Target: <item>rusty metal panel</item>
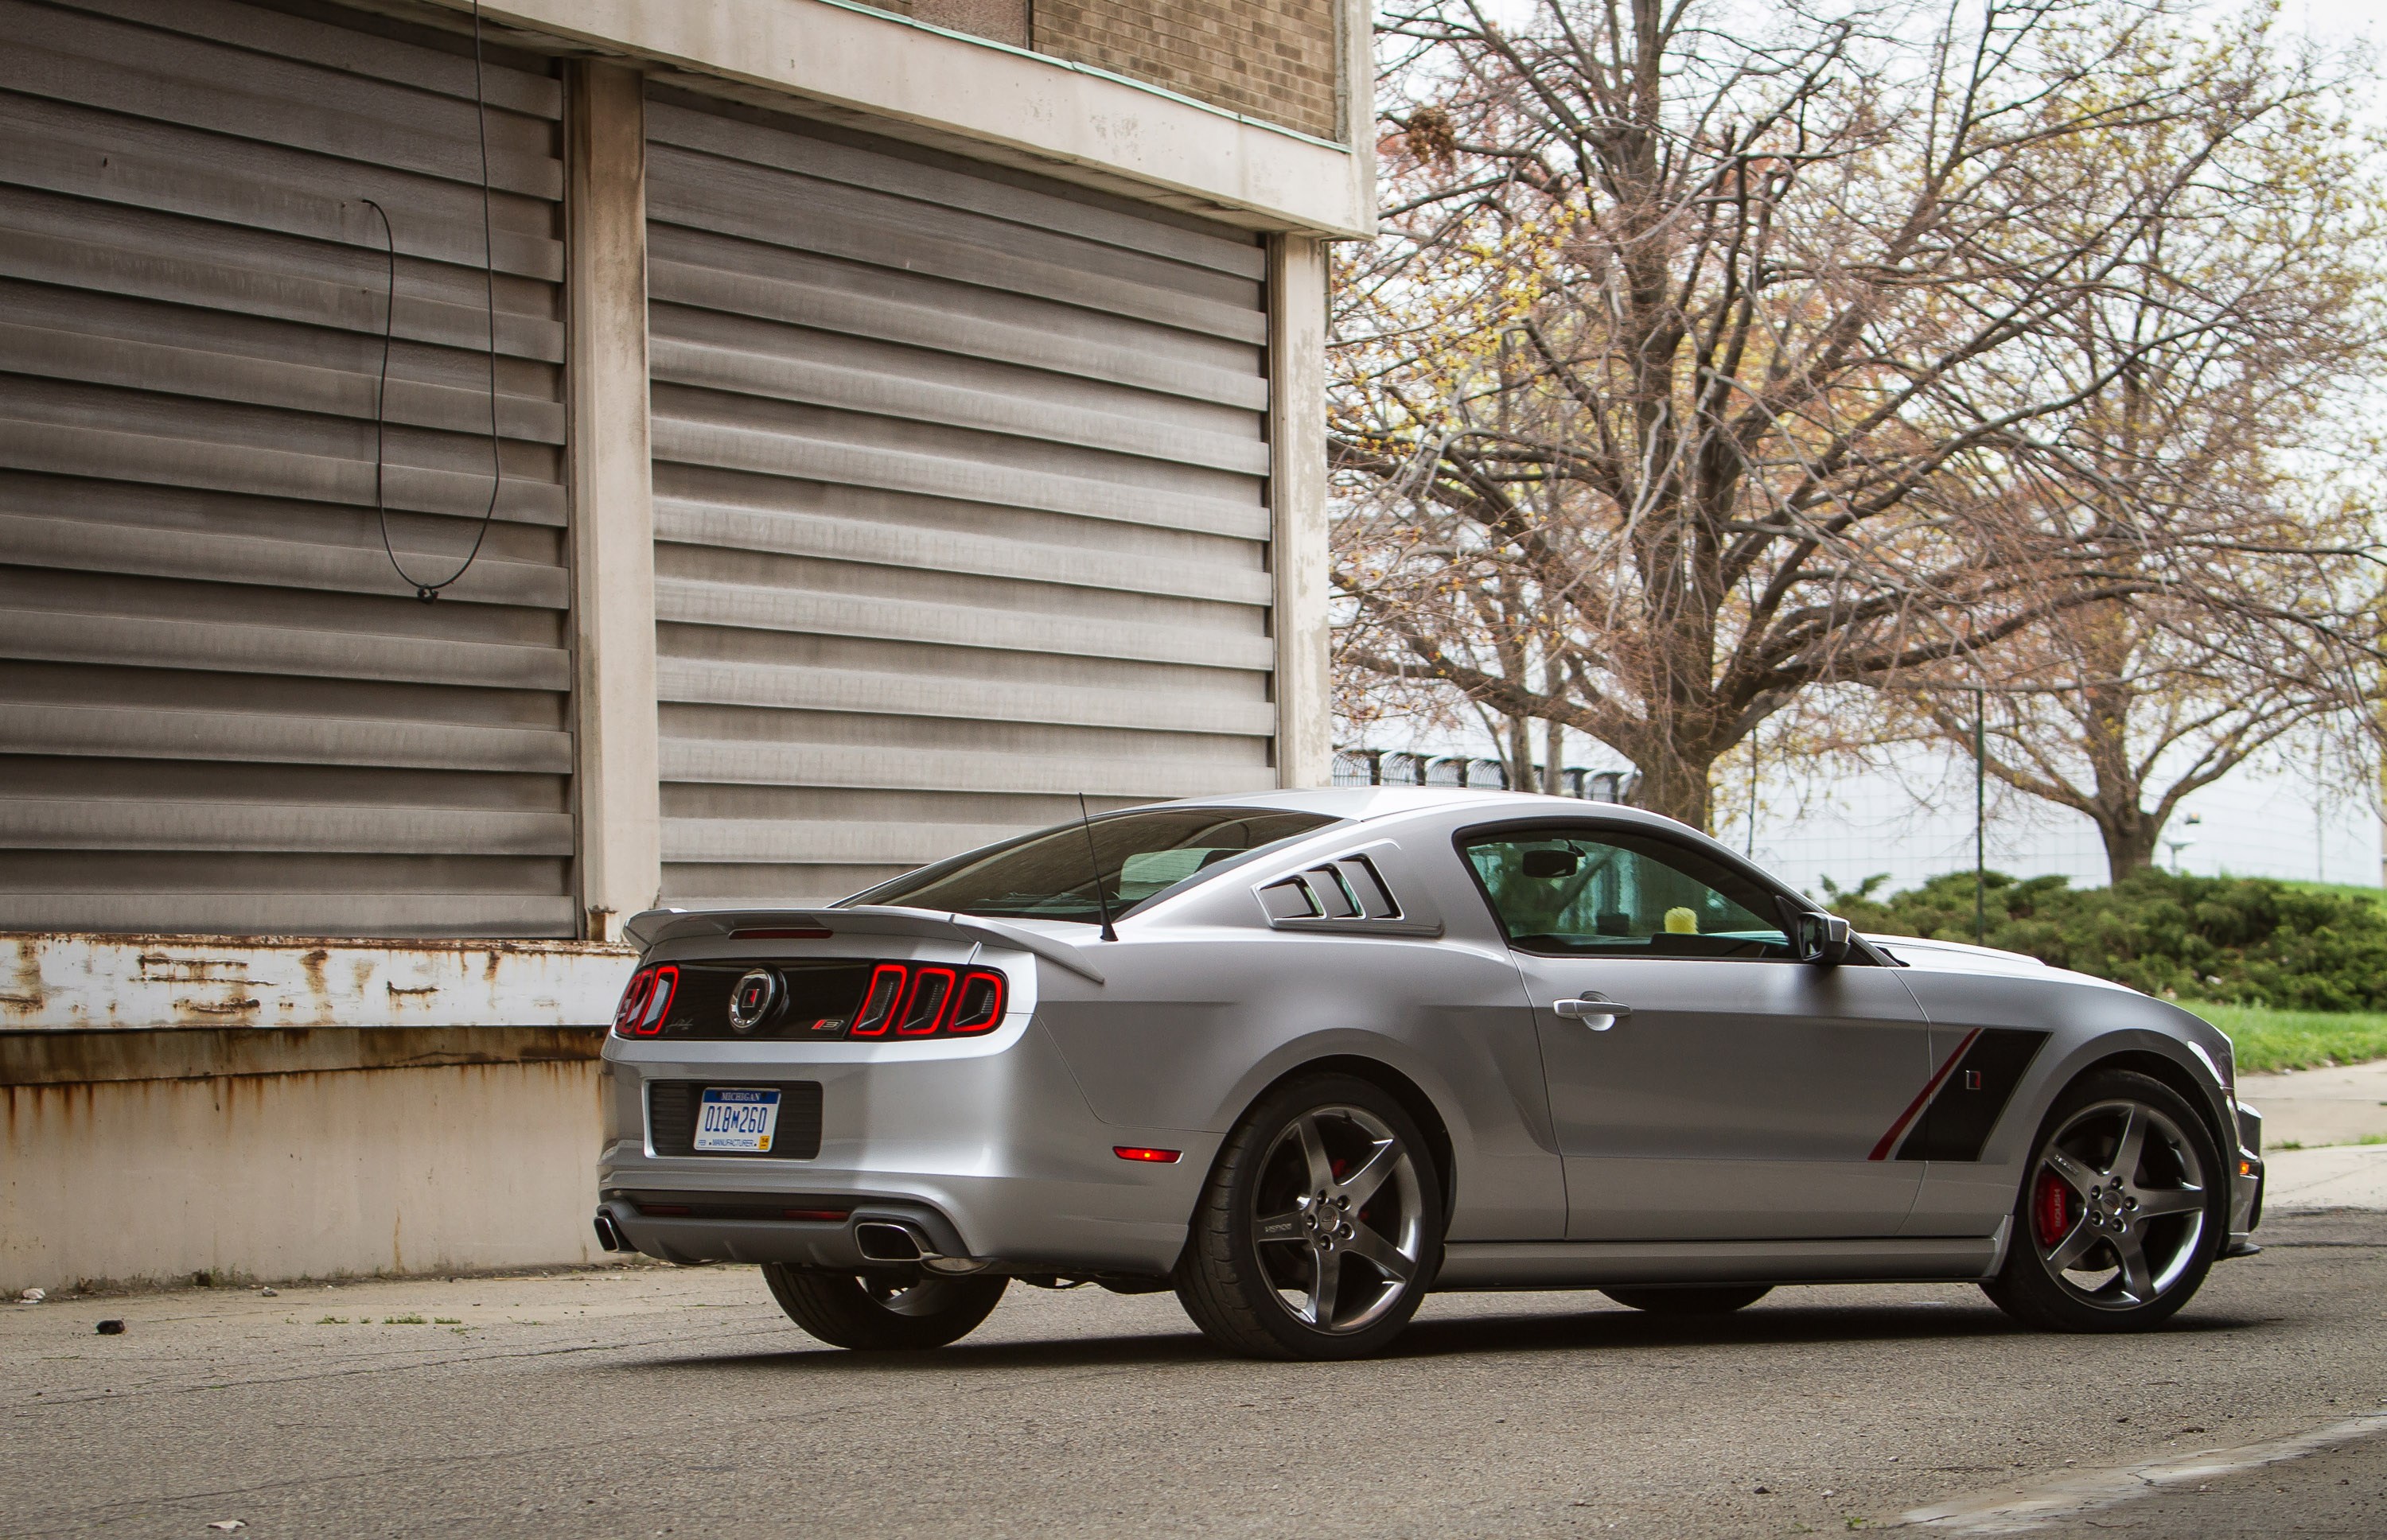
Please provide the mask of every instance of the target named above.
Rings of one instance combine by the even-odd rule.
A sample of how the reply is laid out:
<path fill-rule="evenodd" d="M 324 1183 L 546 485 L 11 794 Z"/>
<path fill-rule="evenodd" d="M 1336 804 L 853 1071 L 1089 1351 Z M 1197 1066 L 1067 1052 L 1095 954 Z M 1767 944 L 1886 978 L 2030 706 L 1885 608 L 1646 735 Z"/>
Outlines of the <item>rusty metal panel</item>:
<path fill-rule="evenodd" d="M 485 70 L 495 316 L 485 309 L 479 133 L 469 39 L 384 18 L 359 25 L 234 0 L 0 0 L 0 929 L 541 937 L 575 935 L 562 398 L 562 83 L 550 61 L 493 49 Z M 414 574 L 444 577 L 473 546 L 490 498 L 493 410 L 504 477 L 478 563 L 436 604 L 419 603 L 384 552 L 376 479 L 392 545 Z M 299 965 L 274 963 L 257 1021 L 314 1023 L 360 1002 L 311 990 Z M 134 966 L 120 978 L 131 1026 L 213 1017 Z M 108 1007 L 69 980 L 35 991 L 69 1018 Z M 386 210 L 397 255 L 391 271 L 370 199 Z M 498 401 L 488 400 L 485 343 L 495 333 Z M 394 333 L 385 393 L 379 379 L 385 317 Z M 454 1023 L 537 1019 L 471 1014 Z"/>
<path fill-rule="evenodd" d="M 635 961 L 635 948 L 594 943 L 531 940 L 365 941 L 286 936 L 266 938 L 159 935 L 25 934 L 0 939 L 0 1031 L 90 1031 L 125 1029 L 584 1028 L 607 1025 Z"/>
<path fill-rule="evenodd" d="M 350 1028 L 200 1028 L 144 1031 L 60 1029 L 0 1033 L 0 1086 L 82 1086 L 130 1081 L 203 1079 L 471 1066 L 574 1063 L 600 1058 L 606 1027 Z"/>
<path fill-rule="evenodd" d="M 650 93 L 648 197 L 664 894 L 687 903 L 831 898 L 995 837 L 1074 815 L 1081 790 L 1102 806 L 1273 786 L 1270 611 L 1263 255 L 1249 234 L 849 133 L 657 90 Z"/>

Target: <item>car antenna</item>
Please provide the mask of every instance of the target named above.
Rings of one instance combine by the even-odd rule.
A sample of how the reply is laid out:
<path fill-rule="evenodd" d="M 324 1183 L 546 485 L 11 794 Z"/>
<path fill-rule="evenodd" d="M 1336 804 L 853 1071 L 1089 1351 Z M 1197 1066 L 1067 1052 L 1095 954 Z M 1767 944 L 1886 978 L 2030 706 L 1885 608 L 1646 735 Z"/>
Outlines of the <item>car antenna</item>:
<path fill-rule="evenodd" d="M 1105 941 L 1117 941 L 1118 938 L 1114 928 L 1103 885 L 1098 853 L 1092 834 L 1084 793 L 1080 792 L 1077 795 L 1080 805 L 1081 823 L 1088 844 L 1094 892 L 1101 918 L 1101 939 Z"/>

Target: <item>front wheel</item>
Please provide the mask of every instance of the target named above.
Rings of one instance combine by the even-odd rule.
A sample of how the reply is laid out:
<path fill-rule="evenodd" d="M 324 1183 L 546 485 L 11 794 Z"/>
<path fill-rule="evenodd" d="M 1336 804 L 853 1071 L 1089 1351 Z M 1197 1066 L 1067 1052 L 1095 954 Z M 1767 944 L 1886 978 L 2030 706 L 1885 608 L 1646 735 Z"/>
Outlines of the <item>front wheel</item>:
<path fill-rule="evenodd" d="M 1179 1298 L 1195 1323 L 1218 1345 L 1246 1356 L 1304 1359 L 1350 1359 L 1378 1352 L 1407 1325 L 1439 1265 L 1443 1219 L 1441 1180 L 1417 1125 L 1396 1099 L 1372 1083 L 1346 1075 L 1320 1075 L 1292 1081 L 1265 1095 L 1229 1135 L 1206 1185 L 1175 1279 Z"/>
<path fill-rule="evenodd" d="M 1742 1285 L 1738 1286 L 1607 1287 L 1599 1291 L 1615 1302 L 1651 1314 L 1675 1316 L 1725 1315 L 1752 1304 L 1771 1292 L 1771 1285 Z"/>
<path fill-rule="evenodd" d="M 2220 1246 L 2225 1228 L 2227 1177 L 2209 1130 L 2182 1096 L 2159 1081 L 2136 1072 L 2107 1070 L 2086 1075 L 2059 1097 L 2043 1124 L 2018 1198 L 2005 1262 L 1997 1277 L 1982 1286 L 1991 1300 L 2017 1320 L 2038 1329 L 2085 1332 L 2145 1330 L 2170 1317 L 2195 1294 Z"/>
<path fill-rule="evenodd" d="M 1002 1276 L 941 1277 L 916 1267 L 856 1274 L 784 1264 L 765 1264 L 762 1269 L 771 1292 L 788 1316 L 810 1334 L 834 1346 L 868 1350 L 916 1350 L 944 1346 L 968 1333 L 986 1319 L 1004 1293 L 1008 1280 Z"/>

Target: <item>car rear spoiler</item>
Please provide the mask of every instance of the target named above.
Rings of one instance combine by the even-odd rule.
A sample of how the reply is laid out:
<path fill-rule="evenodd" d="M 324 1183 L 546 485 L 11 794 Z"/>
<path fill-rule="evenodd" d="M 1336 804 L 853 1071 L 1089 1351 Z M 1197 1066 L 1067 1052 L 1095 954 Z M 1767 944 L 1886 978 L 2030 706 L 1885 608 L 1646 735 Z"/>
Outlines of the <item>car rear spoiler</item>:
<path fill-rule="evenodd" d="M 865 905 L 847 908 L 814 909 L 768 908 L 706 910 L 659 909 L 642 912 L 624 924 L 624 934 L 643 951 L 667 940 L 726 936 L 743 929 L 819 928 L 835 933 L 900 935 L 997 946 L 1031 953 L 1101 985 L 1106 980 L 1077 946 L 998 919 L 897 906 Z"/>

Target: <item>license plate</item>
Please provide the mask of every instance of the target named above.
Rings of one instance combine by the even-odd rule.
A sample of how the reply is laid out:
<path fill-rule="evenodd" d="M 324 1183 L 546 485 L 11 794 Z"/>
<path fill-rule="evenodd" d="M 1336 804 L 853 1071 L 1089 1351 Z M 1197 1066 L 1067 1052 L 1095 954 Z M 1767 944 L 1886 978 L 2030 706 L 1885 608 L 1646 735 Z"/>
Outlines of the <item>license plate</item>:
<path fill-rule="evenodd" d="M 767 1153 L 772 1145 L 782 1092 L 775 1089 L 707 1088 L 703 1091 L 692 1147 L 699 1152 Z"/>

